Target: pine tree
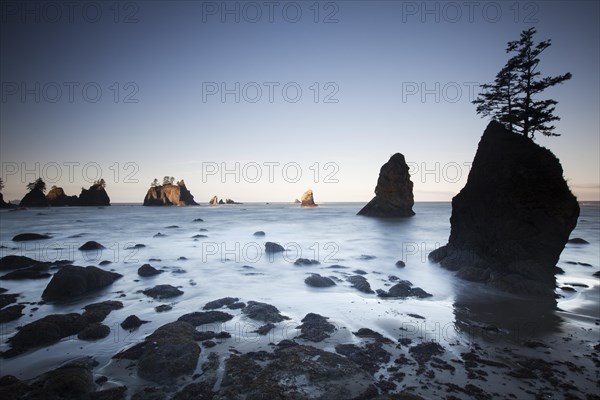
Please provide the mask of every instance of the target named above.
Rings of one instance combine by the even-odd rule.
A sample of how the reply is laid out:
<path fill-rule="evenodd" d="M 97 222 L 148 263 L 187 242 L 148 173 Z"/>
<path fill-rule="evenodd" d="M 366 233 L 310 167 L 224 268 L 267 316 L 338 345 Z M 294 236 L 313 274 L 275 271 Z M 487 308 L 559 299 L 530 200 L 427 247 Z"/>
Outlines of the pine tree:
<path fill-rule="evenodd" d="M 36 181 L 28 183 L 26 187 L 29 191 L 38 190 L 42 192 L 46 192 L 46 183 L 41 179 L 43 178 L 38 178 Z"/>
<path fill-rule="evenodd" d="M 561 119 L 554 114 L 555 108 L 558 102 L 552 99 L 542 100 L 537 99 L 538 95 L 548 88 L 572 78 L 572 74 L 568 73 L 553 77 L 541 77 L 541 73 L 538 69 L 541 53 L 551 45 L 551 40 L 542 41 L 536 44 L 534 40 L 535 28 L 531 28 L 522 32 L 519 40 L 508 42 L 506 53 L 515 53 L 497 75 L 494 83 L 482 85 L 483 91 L 473 103 L 477 106 L 476 113 L 485 116 L 489 116 L 503 123 L 510 129 L 533 139 L 536 131 L 548 136 L 560 136 L 554 132 L 555 126 L 551 123 Z"/>

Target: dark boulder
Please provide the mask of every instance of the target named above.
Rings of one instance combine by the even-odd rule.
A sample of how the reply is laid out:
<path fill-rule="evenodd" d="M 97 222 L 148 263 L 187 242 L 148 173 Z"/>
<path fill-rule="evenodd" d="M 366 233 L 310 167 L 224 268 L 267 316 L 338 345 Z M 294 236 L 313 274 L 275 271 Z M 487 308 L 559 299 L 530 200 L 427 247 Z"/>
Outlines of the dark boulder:
<path fill-rule="evenodd" d="M 563 177 L 563 171 L 559 161 L 550 151 L 538 145 L 530 138 L 508 131 L 498 122 L 490 122 L 480 141 L 465 187 L 452 199 L 451 231 L 448 244 L 430 253 L 430 259 L 453 271 L 458 271 L 458 276 L 482 282 L 501 290 L 516 293 L 553 297 L 555 285 L 554 268 L 571 232 L 576 225 L 579 214 L 579 205 Z"/>
<path fill-rule="evenodd" d="M 392 156 L 388 162 L 381 167 L 379 176 L 375 190 L 375 197 L 357 213 L 361 215 L 376 217 L 409 217 L 414 215 L 412 208 L 414 204 L 413 189 L 413 184 L 410 178 L 409 168 L 402 154 L 397 153 Z"/>
<path fill-rule="evenodd" d="M 42 294 L 42 298 L 47 301 L 65 300 L 85 294 L 91 291 L 103 288 L 111 284 L 116 280 L 123 276 L 117 273 L 106 271 L 93 266 L 83 267 L 69 265 L 63 267 L 54 275 Z"/>
<path fill-rule="evenodd" d="M 256 320 L 275 323 L 283 321 L 290 318 L 280 314 L 279 310 L 275 307 L 269 304 L 260 302 L 253 301 L 249 301 L 245 308 L 242 309 L 242 313 L 243 313 L 250 318 Z"/>
<path fill-rule="evenodd" d="M 0 323 L 4 323 L 12 321 L 18 319 L 23 315 L 22 310 L 26 307 L 20 303 L 16 305 L 8 306 L 8 307 L 0 309 Z"/>
<path fill-rule="evenodd" d="M 105 249 L 105 247 L 99 243 L 94 241 L 88 241 L 78 248 L 79 250 L 84 251 L 101 250 Z"/>
<path fill-rule="evenodd" d="M 122 302 L 118 301 L 111 300 L 107 300 L 102 302 L 90 304 L 84 307 L 85 312 L 81 315 L 90 323 L 98 322 L 102 322 L 112 311 L 124 308 Z"/>
<path fill-rule="evenodd" d="M 24 234 L 19 234 L 13 237 L 12 240 L 17 242 L 24 241 L 43 240 L 52 238 L 49 236 L 44 234 L 30 233 L 22 233 Z"/>
<path fill-rule="evenodd" d="M 164 272 L 153 267 L 149 264 L 144 264 L 139 268 L 137 272 L 139 276 L 146 277 L 154 276 Z"/>
<path fill-rule="evenodd" d="M 235 303 L 239 301 L 239 298 L 227 297 L 219 299 L 206 303 L 203 307 L 203 309 L 208 310 L 212 310 L 221 308 L 225 306 L 228 306 Z"/>
<path fill-rule="evenodd" d="M 301 320 L 302 324 L 295 329 L 301 329 L 301 334 L 299 338 L 315 342 L 319 342 L 330 337 L 332 333 L 336 331 L 336 327 L 332 324 L 328 322 L 328 318 L 314 313 L 309 313 Z"/>
<path fill-rule="evenodd" d="M 88 325 L 82 330 L 78 334 L 78 339 L 83 340 L 89 341 L 102 339 L 107 337 L 110 333 L 110 327 L 101 323 L 96 322 Z"/>
<path fill-rule="evenodd" d="M 87 326 L 87 320 L 79 314 L 75 313 L 69 314 L 55 314 L 47 316 L 23 326 L 15 335 L 8 339 L 8 343 L 13 347 L 2 355 L 5 357 L 10 357 L 15 356 L 33 348 L 48 346 L 57 342 L 62 338 L 77 334 Z"/>
<path fill-rule="evenodd" d="M 404 280 L 402 280 L 390 288 L 388 292 L 386 292 L 380 289 L 377 292 L 378 296 L 384 298 L 406 298 L 410 297 L 425 298 L 433 296 L 422 289 L 417 287 L 411 287 L 413 286 L 411 282 Z"/>
<path fill-rule="evenodd" d="M 327 277 L 324 277 L 318 274 L 312 274 L 311 276 L 306 278 L 304 281 L 308 286 L 319 288 L 325 287 L 336 286 L 335 282 L 331 279 Z"/>
<path fill-rule="evenodd" d="M 38 261 L 25 256 L 9 255 L 1 258 L 0 261 L 0 271 L 11 270 L 29 267 L 35 265 L 39 263 Z"/>
<path fill-rule="evenodd" d="M 359 275 L 354 275 L 347 278 L 347 281 L 351 283 L 353 287 L 360 291 L 364 293 L 370 294 L 374 293 L 370 286 L 369 282 L 363 276 Z"/>
<path fill-rule="evenodd" d="M 205 312 L 194 312 L 185 314 L 178 318 L 178 321 L 182 321 L 190 324 L 196 326 L 213 323 L 221 322 L 225 322 L 233 319 L 233 315 L 225 312 L 219 311 L 207 311 Z"/>
<path fill-rule="evenodd" d="M 193 326 L 183 321 L 177 321 L 161 326 L 143 341 L 117 354 L 112 358 L 138 360 L 138 376 L 159 383 L 174 383 L 180 376 L 192 374 L 196 368 L 201 349 L 194 340 L 197 332 Z"/>
<path fill-rule="evenodd" d="M 30 267 L 23 268 L 12 271 L 4 275 L 0 276 L 0 280 L 10 280 L 33 279 L 44 279 L 49 277 L 52 275 L 48 272 L 50 265 L 46 263 L 40 263 L 34 265 Z"/>
<path fill-rule="evenodd" d="M 268 254 L 272 254 L 285 251 L 284 247 L 277 243 L 271 242 L 266 242 L 265 245 L 265 252 Z"/>
<path fill-rule="evenodd" d="M 141 292 L 146 295 L 156 299 L 166 298 L 170 298 L 178 296 L 183 294 L 184 292 L 175 287 L 171 285 L 157 285 L 152 288 L 147 289 Z"/>
<path fill-rule="evenodd" d="M 138 328 L 140 326 L 145 323 L 147 323 L 150 321 L 145 321 L 134 315 L 129 315 L 120 325 L 121 327 L 126 330 L 134 330 Z"/>

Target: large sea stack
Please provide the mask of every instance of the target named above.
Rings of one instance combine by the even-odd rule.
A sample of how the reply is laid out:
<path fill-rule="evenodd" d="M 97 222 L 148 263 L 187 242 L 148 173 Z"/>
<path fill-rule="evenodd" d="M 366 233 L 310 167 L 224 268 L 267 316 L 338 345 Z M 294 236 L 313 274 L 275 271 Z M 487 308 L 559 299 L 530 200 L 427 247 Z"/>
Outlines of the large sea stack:
<path fill-rule="evenodd" d="M 110 206 L 110 199 L 105 189 L 104 181 L 95 183 L 88 189 L 82 189 L 79 199 L 78 206 Z"/>
<path fill-rule="evenodd" d="M 42 190 L 38 189 L 39 188 L 34 188 L 23 197 L 19 204 L 20 207 L 49 207 L 49 203 L 47 199 Z"/>
<path fill-rule="evenodd" d="M 414 204 L 413 189 L 413 184 L 410 179 L 409 168 L 402 154 L 396 153 L 381 167 L 377 185 L 375 189 L 375 197 L 364 207 L 357 214 L 362 215 L 376 217 L 409 217 L 415 215 L 412 209 Z"/>
<path fill-rule="evenodd" d="M 158 186 L 154 186 L 149 189 L 144 199 L 143 206 L 182 206 L 199 205 L 194 201 L 194 197 L 185 185 L 184 181 L 180 180 L 176 185 L 170 184 L 166 184 Z"/>
<path fill-rule="evenodd" d="M 496 122 L 490 122 L 480 141 L 466 185 L 452 201 L 451 232 L 448 244 L 432 252 L 428 257 L 449 270 L 457 271 L 458 276 L 467 280 L 482 282 L 501 290 L 514 293 L 553 297 L 555 286 L 555 266 L 571 232 L 575 228 L 579 214 L 579 205 L 563 177 L 563 171 L 559 160 L 548 150 L 538 145 L 525 136 L 511 132 Z"/>

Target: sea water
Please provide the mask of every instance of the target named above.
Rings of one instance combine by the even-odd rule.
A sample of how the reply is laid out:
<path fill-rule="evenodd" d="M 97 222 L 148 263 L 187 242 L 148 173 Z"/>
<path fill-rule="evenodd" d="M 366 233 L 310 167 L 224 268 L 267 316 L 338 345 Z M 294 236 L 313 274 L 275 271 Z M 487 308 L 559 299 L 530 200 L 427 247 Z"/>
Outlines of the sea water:
<path fill-rule="evenodd" d="M 235 318 L 226 323 L 198 327 L 202 330 L 228 331 L 232 336 L 230 343 L 238 350 L 267 349 L 268 344 L 296 337 L 301 318 L 311 312 L 326 316 L 338 329 L 332 337 L 318 346 L 331 351 L 336 343 L 357 341 L 351 332 L 366 326 L 396 340 L 401 336 L 440 341 L 443 345 L 465 343 L 476 338 L 518 343 L 527 337 L 557 334 L 567 329 L 586 329 L 597 336 L 594 323 L 600 316 L 599 278 L 593 276 L 600 263 L 600 209 L 598 203 L 583 204 L 578 224 L 570 237 L 581 237 L 591 243 L 586 245 L 567 245 L 558 264 L 566 273 L 557 277 L 558 287 L 576 283 L 575 292 L 558 291 L 557 308 L 492 291 L 482 285 L 462 281 L 427 258 L 428 253 L 446 243 L 450 232 L 451 203 L 415 203 L 415 217 L 403 219 L 378 219 L 355 215 L 363 204 L 353 203 L 330 203 L 309 210 L 288 204 L 249 204 L 191 207 L 145 207 L 138 205 L 116 205 L 98 208 L 75 207 L 5 211 L 0 212 L 0 255 L 17 254 L 43 261 L 70 260 L 75 266 L 99 265 L 103 260 L 112 262 L 101 267 L 124 275 L 108 287 L 69 302 L 37 304 L 49 279 L 12 281 L 0 280 L 0 286 L 20 295 L 19 302 L 28 302 L 21 319 L 1 325 L 1 351 L 9 348 L 7 341 L 19 327 L 49 314 L 82 312 L 85 305 L 106 300 L 120 300 L 125 308 L 112 312 L 103 322 L 111 328 L 111 336 L 91 343 L 71 336 L 50 347 L 37 349 L 12 359 L 0 359 L 0 375 L 11 374 L 21 379 L 32 378 L 66 361 L 90 354 L 101 364 L 96 371 L 111 376 L 127 373 L 110 358 L 119 351 L 141 340 L 160 326 L 190 312 L 199 311 L 206 302 L 228 296 L 273 304 L 288 318 L 266 337 L 253 333 L 261 324 L 233 311 Z M 386 299 L 357 291 L 344 278 L 362 272 L 373 290 L 388 290 L 397 278 L 406 280 L 432 294 L 428 299 Z M 155 300 L 140 292 L 157 284 L 168 284 L 179 287 L 185 294 L 171 299 Z M 327 288 L 311 288 L 303 282 L 312 273 L 332 277 L 337 285 Z M 132 332 L 122 330 L 118 324 L 131 314 L 149 322 Z M 11 240 L 14 235 L 26 232 L 49 234 L 52 239 L 16 243 Z M 154 277 L 145 278 L 137 275 L 137 269 L 146 262 L 165 272 Z M 82 252 L 77 248 L 91 239 L 107 247 L 101 251 Z M 287 251 L 268 255 L 263 245 L 266 241 L 280 243 Z M 300 266 L 293 263 L 298 258 L 316 259 L 320 264 Z M 157 314 L 154 307 L 168 303 L 174 309 Z M 256 231 L 264 231 L 266 236 L 253 236 Z M 395 266 L 400 259 L 406 267 Z M 571 264 L 567 261 L 592 265 Z"/>

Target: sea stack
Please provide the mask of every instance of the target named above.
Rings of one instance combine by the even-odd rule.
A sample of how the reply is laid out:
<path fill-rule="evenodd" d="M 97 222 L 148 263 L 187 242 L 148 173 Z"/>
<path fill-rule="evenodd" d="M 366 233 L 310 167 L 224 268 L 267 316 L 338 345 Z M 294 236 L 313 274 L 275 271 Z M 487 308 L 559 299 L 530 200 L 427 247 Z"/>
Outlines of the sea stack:
<path fill-rule="evenodd" d="M 199 205 L 194 201 L 194 197 L 186 186 L 184 180 L 180 180 L 177 184 L 166 184 L 150 187 L 144 199 L 144 206 L 186 206 Z"/>
<path fill-rule="evenodd" d="M 110 206 L 110 199 L 105 189 L 105 184 L 103 179 L 99 180 L 101 181 L 96 182 L 91 186 L 87 189 L 82 189 L 81 193 L 78 200 L 78 206 Z"/>
<path fill-rule="evenodd" d="M 217 205 L 218 203 L 218 197 L 216 196 L 214 196 L 210 199 L 209 204 L 212 205 Z"/>
<path fill-rule="evenodd" d="M 409 168 L 402 154 L 396 153 L 381 167 L 379 176 L 375 190 L 375 197 L 357 213 L 361 215 L 376 217 L 409 217 L 415 215 L 412 209 L 414 204 L 413 189 L 413 184 L 410 179 Z"/>
<path fill-rule="evenodd" d="M 39 188 L 34 188 L 23 197 L 19 204 L 20 207 L 49 207 L 50 205 L 47 199 L 42 190 L 38 189 Z"/>
<path fill-rule="evenodd" d="M 49 205 L 54 207 L 59 206 L 78 206 L 79 201 L 76 195 L 71 196 L 67 196 L 63 189 L 64 188 L 53 186 L 46 196 Z"/>
<path fill-rule="evenodd" d="M 451 231 L 448 244 L 430 253 L 429 258 L 450 270 L 457 271 L 458 276 L 467 280 L 481 282 L 501 290 L 513 293 L 553 297 L 555 286 L 555 266 L 571 232 L 575 228 L 579 214 L 579 205 L 563 177 L 563 171 L 559 160 L 548 150 L 538 145 L 528 138 L 505 129 L 500 123 L 490 122 L 480 141 L 465 187 L 452 199 Z"/>
<path fill-rule="evenodd" d="M 313 208 L 319 206 L 314 202 L 313 193 L 311 189 L 309 189 L 302 195 L 301 200 L 301 207 L 304 208 Z"/>

